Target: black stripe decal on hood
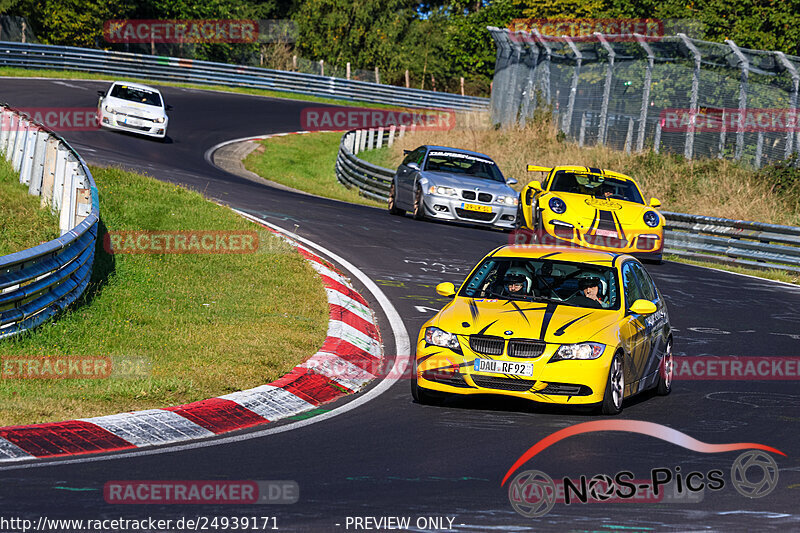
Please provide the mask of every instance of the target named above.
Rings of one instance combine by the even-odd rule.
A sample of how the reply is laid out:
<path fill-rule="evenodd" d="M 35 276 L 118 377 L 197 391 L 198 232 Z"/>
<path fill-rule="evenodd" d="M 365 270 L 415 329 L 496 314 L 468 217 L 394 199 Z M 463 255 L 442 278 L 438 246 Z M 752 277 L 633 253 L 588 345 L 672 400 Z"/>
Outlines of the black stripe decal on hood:
<path fill-rule="evenodd" d="M 565 332 L 566 328 L 567 328 L 573 324 L 584 318 L 590 314 L 592 313 L 588 313 L 571 321 L 563 325 L 557 329 L 554 333 L 555 336 L 562 336 Z"/>
<path fill-rule="evenodd" d="M 473 323 L 477 322 L 478 316 L 479 318 L 479 310 L 477 304 L 473 301 L 475 300 L 470 299 L 469 302 L 469 307 L 473 322 Z"/>
<path fill-rule="evenodd" d="M 497 319 L 486 326 L 478 332 L 478 335 L 483 335 L 488 329 L 490 327 L 496 323 L 497 321 Z"/>
<path fill-rule="evenodd" d="M 548 303 L 544 315 L 539 339 L 544 341 L 547 329 L 554 313 L 558 306 L 557 304 L 553 303 Z"/>

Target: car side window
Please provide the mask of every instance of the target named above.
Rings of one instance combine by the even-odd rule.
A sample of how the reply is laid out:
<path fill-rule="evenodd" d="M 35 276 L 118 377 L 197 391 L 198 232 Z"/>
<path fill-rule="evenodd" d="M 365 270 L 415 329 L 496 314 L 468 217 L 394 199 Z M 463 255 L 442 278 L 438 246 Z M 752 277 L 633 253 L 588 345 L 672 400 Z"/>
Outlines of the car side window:
<path fill-rule="evenodd" d="M 625 303 L 626 307 L 630 307 L 634 301 L 644 298 L 643 292 L 639 282 L 637 274 L 633 267 L 636 264 L 632 262 L 626 262 L 622 268 L 622 280 L 625 293 Z"/>
<path fill-rule="evenodd" d="M 419 147 L 413 151 L 408 154 L 404 159 L 402 164 L 407 166 L 410 163 L 414 162 L 421 166 L 421 165 L 426 153 L 426 149 L 423 147 Z"/>
<path fill-rule="evenodd" d="M 650 301 L 654 301 L 657 297 L 657 293 L 653 282 L 646 270 L 638 263 L 630 263 L 640 284 L 644 298 Z"/>

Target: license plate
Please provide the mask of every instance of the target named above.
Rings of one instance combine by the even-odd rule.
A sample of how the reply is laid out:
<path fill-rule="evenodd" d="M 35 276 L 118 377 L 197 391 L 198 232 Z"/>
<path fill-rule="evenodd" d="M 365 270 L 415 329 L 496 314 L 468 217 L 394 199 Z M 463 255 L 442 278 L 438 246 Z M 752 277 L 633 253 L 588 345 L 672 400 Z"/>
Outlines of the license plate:
<path fill-rule="evenodd" d="M 610 237 L 616 238 L 619 235 L 614 231 L 599 229 L 597 229 L 595 234 L 599 236 Z"/>
<path fill-rule="evenodd" d="M 140 127 L 144 124 L 143 123 L 140 119 L 132 118 L 126 118 L 128 119 L 123 119 L 123 124 L 136 127 Z"/>
<path fill-rule="evenodd" d="M 477 372 L 482 372 L 498 374 L 505 374 L 531 377 L 533 373 L 533 363 L 522 363 L 479 358 L 474 360 L 474 370 Z"/>
<path fill-rule="evenodd" d="M 463 203 L 462 208 L 466 210 L 473 211 L 488 213 L 492 212 L 491 206 L 486 206 L 473 204 Z"/>

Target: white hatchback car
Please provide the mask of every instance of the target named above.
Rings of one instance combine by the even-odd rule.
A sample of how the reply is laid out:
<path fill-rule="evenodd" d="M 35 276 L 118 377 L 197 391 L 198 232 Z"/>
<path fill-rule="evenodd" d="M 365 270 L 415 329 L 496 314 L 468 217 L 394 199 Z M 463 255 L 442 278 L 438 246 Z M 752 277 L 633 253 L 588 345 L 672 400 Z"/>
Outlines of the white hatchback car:
<path fill-rule="evenodd" d="M 168 122 L 166 111 L 171 108 L 165 104 L 161 94 L 157 89 L 145 85 L 127 82 L 114 82 L 106 92 L 99 90 L 98 115 L 101 126 L 110 129 L 133 132 L 162 139 L 166 137 Z"/>

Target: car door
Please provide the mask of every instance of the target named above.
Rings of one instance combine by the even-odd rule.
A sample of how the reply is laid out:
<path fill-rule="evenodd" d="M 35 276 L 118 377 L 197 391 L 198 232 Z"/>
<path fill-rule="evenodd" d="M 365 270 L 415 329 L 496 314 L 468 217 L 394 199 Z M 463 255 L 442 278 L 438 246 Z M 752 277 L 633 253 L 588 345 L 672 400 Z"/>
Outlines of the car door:
<path fill-rule="evenodd" d="M 398 168 L 396 174 L 397 199 L 399 207 L 406 209 L 413 209 L 413 201 L 414 187 L 417 177 L 417 171 L 407 166 L 411 163 L 422 164 L 426 151 L 425 147 L 419 147 L 408 154 L 401 164 Z"/>
<path fill-rule="evenodd" d="M 646 320 L 647 316 L 634 313 L 628 310 L 635 300 L 642 299 L 647 299 L 641 285 L 640 276 L 636 269 L 637 262 L 630 260 L 623 264 L 621 270 L 624 295 L 625 315 L 620 329 L 625 349 L 625 359 L 623 366 L 626 388 L 626 394 L 638 392 L 639 388 L 639 382 L 647 371 L 650 347 L 650 339 Z"/>
<path fill-rule="evenodd" d="M 652 377 L 658 370 L 660 361 L 666 349 L 666 345 L 669 334 L 666 305 L 647 270 L 638 262 L 631 262 L 631 268 L 633 269 L 643 291 L 643 297 L 656 305 L 656 312 L 644 318 L 646 328 L 647 344 L 647 359 L 645 371 L 642 377 Z"/>

